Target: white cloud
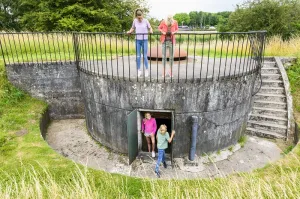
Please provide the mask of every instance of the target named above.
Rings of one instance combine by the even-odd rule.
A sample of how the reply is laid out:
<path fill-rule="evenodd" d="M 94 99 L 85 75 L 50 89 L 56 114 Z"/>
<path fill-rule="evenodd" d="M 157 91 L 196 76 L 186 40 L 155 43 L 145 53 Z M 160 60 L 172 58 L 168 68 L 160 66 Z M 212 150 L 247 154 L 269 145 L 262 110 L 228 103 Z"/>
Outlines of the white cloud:
<path fill-rule="evenodd" d="M 163 18 L 169 14 L 174 14 L 182 12 L 190 13 L 188 12 L 192 11 L 198 11 L 213 12 L 228 11 L 232 11 L 235 9 L 235 5 L 244 2 L 244 0 L 148 0 L 148 3 L 150 7 L 150 15 L 159 19 Z"/>

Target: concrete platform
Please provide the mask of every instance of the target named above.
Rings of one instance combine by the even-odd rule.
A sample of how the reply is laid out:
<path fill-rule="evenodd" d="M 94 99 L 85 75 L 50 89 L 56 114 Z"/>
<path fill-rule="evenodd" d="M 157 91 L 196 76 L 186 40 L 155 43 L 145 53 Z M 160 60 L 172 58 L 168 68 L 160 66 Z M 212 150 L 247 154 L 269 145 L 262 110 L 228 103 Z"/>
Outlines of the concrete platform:
<path fill-rule="evenodd" d="M 62 155 L 69 159 L 92 168 L 102 170 L 113 173 L 117 173 L 132 176 L 143 178 L 156 178 L 154 171 L 156 162 L 156 158 L 152 158 L 149 154 L 143 153 L 132 165 L 128 165 L 127 156 L 114 153 L 96 143 L 86 132 L 85 123 L 85 119 L 75 119 L 73 120 L 58 120 L 51 123 L 48 129 L 46 140 L 53 149 Z M 188 169 L 182 170 L 180 166 L 176 166 L 172 169 L 170 159 L 167 157 L 168 168 L 166 169 L 161 166 L 162 179 L 181 179 L 206 178 L 223 177 L 227 175 L 239 172 L 250 172 L 255 169 L 264 167 L 266 164 L 271 163 L 277 160 L 281 157 L 281 151 L 276 144 L 267 140 L 257 137 L 249 136 L 244 147 L 237 150 L 232 154 L 224 158 L 220 157 L 225 153 L 221 151 L 220 156 L 215 159 L 222 160 L 212 163 L 208 163 L 204 161 L 202 165 L 198 165 L 198 173 L 196 169 L 188 171 Z"/>
<path fill-rule="evenodd" d="M 173 66 L 171 68 L 168 61 L 164 67 L 162 61 L 149 61 L 148 67 L 149 71 L 149 77 L 145 77 L 145 67 L 142 61 L 141 64 L 141 68 L 143 75 L 138 79 L 137 76 L 136 56 L 127 56 L 114 58 L 102 56 L 102 60 L 88 60 L 80 62 L 80 68 L 93 73 L 110 78 L 123 79 L 127 79 L 143 81 L 153 81 L 157 80 L 171 79 L 170 77 L 162 77 L 164 69 L 168 72 L 171 69 L 173 75 L 172 80 L 191 80 L 195 79 L 203 81 L 213 78 L 214 79 L 220 79 L 224 77 L 233 77 L 239 75 L 243 75 L 247 72 L 250 72 L 254 70 L 256 66 L 255 60 L 247 57 L 241 57 L 215 58 L 212 54 L 212 57 L 203 57 L 197 56 L 193 57 L 189 56 L 187 60 L 175 61 Z"/>

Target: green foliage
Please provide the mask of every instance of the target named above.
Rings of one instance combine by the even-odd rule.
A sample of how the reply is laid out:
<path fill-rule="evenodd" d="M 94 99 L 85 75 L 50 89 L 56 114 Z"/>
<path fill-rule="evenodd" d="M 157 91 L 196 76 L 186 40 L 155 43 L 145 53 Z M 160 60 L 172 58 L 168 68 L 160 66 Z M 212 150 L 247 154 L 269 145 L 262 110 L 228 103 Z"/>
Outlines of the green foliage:
<path fill-rule="evenodd" d="M 190 20 L 190 16 L 186 13 L 178 13 L 174 15 L 174 19 L 177 20 L 178 24 L 180 25 L 184 24 L 183 25 L 189 24 L 191 19 Z"/>
<path fill-rule="evenodd" d="M 13 29 L 18 30 L 41 31 L 93 31 L 120 32 L 129 29 L 132 23 L 134 10 L 139 7 L 145 5 L 144 0 L 105 0 L 101 1 L 95 0 L 89 0 L 85 1 L 81 0 L 67 1 L 60 0 L 56 1 L 52 0 L 42 0 L 38 1 L 30 0 L 15 0 L 17 1 L 0 0 L 0 26 L 0 30 Z M 147 6 L 144 10 L 146 14 L 148 11 Z"/>
<path fill-rule="evenodd" d="M 284 37 L 289 37 L 292 33 L 296 33 L 300 31 L 299 27 L 300 19 L 300 0 L 251 0 L 237 6 L 236 10 L 231 14 L 229 18 L 228 25 L 232 31 L 248 31 L 263 30 L 267 30 L 269 35 L 273 35 L 278 34 Z"/>
<path fill-rule="evenodd" d="M 285 154 L 287 154 L 292 151 L 292 150 L 295 146 L 296 145 L 291 145 L 287 147 L 283 152 Z"/>
<path fill-rule="evenodd" d="M 292 65 L 292 66 L 287 69 L 287 72 L 291 87 L 291 92 L 293 95 L 293 104 L 295 108 L 299 113 L 300 111 L 300 60 L 298 59 L 299 60 Z"/>
<path fill-rule="evenodd" d="M 238 142 L 241 146 L 243 148 L 247 140 L 247 137 L 245 136 L 241 136 L 238 141 Z"/>

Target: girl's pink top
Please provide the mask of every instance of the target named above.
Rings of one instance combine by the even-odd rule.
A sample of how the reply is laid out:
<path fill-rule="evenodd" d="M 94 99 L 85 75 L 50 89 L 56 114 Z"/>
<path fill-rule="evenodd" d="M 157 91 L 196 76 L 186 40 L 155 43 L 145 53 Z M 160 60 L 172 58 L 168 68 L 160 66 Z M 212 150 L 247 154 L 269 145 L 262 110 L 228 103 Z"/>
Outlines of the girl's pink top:
<path fill-rule="evenodd" d="M 155 134 L 156 130 L 157 130 L 157 126 L 155 118 L 150 118 L 149 120 L 145 118 L 142 121 L 142 130 L 143 132 Z"/>

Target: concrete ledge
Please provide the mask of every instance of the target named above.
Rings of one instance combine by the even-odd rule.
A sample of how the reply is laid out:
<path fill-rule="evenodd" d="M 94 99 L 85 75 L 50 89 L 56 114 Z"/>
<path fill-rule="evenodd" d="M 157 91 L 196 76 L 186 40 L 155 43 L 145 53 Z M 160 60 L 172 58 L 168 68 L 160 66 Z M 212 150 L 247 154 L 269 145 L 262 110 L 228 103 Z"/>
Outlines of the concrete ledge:
<path fill-rule="evenodd" d="M 290 85 L 289 80 L 287 74 L 280 57 L 274 57 L 275 59 L 276 64 L 278 67 L 282 76 L 283 81 L 284 85 L 286 98 L 287 102 L 288 120 L 287 139 L 287 141 L 289 141 L 293 142 L 295 139 L 295 122 L 293 114 L 293 105 L 292 96 L 290 90 Z"/>

